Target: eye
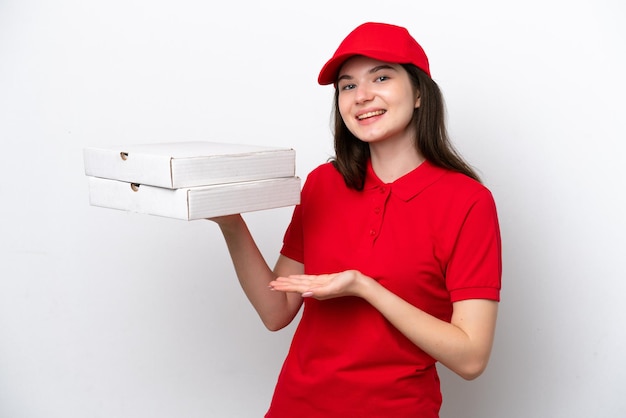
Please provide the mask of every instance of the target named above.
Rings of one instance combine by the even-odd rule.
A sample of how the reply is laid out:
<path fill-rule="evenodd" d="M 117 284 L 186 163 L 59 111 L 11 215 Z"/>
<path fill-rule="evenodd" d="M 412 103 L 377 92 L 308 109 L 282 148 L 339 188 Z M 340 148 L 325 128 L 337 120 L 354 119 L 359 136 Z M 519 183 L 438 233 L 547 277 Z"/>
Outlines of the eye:
<path fill-rule="evenodd" d="M 376 79 L 377 82 L 382 82 L 387 80 L 391 77 L 389 77 L 385 75 L 381 75 L 382 76 L 378 76 Z"/>
<path fill-rule="evenodd" d="M 357 86 L 354 84 L 346 84 L 342 86 L 341 85 L 341 90 L 351 90 L 355 88 Z"/>

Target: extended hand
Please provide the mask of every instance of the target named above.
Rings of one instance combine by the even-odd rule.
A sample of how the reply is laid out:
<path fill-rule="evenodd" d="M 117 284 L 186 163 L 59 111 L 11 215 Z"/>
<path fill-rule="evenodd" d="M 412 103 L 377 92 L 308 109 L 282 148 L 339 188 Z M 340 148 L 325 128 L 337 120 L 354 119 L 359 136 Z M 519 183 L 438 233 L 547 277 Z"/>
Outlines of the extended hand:
<path fill-rule="evenodd" d="M 359 289 L 363 281 L 370 278 L 355 270 L 348 270 L 343 272 L 337 273 L 317 275 L 291 275 L 287 277 L 279 277 L 270 283 L 270 288 L 276 291 L 300 293 L 304 297 L 314 297 L 321 300 L 344 296 L 359 296 Z"/>

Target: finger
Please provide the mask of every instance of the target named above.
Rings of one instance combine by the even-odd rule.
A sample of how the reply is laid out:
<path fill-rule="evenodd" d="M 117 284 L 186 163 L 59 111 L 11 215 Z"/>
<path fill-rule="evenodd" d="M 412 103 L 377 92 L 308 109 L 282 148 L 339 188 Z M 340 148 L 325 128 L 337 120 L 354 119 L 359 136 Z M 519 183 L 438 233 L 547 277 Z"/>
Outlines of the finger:
<path fill-rule="evenodd" d="M 315 283 L 318 276 L 304 275 L 294 275 L 296 276 L 280 277 L 276 278 L 273 283 L 285 285 L 306 286 L 310 286 Z"/>
<path fill-rule="evenodd" d="M 297 292 L 301 293 L 307 291 L 310 286 L 309 282 L 296 281 L 290 280 L 277 280 L 272 281 L 269 285 L 270 289 L 281 291 L 290 292 Z"/>

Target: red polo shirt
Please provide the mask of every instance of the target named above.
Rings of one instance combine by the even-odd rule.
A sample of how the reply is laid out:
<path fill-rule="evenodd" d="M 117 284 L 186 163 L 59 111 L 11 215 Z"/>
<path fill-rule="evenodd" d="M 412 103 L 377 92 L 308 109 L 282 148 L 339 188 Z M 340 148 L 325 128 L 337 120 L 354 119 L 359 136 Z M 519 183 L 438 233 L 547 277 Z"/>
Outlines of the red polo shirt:
<path fill-rule="evenodd" d="M 443 320 L 450 321 L 453 301 L 476 298 L 499 300 L 501 272 L 501 244 L 496 209 L 491 193 L 482 185 L 466 176 L 436 167 L 425 161 L 418 168 L 390 184 L 384 184 L 368 166 L 364 191 L 357 191 L 347 188 L 340 174 L 330 163 L 322 165 L 309 174 L 302 191 L 301 204 L 297 206 L 285 235 L 281 254 L 303 263 L 307 274 L 333 273 L 349 269 L 356 269 L 380 282 L 384 286 L 410 303 Z M 343 297 L 322 301 L 305 298 L 303 314 L 278 380 L 267 418 L 350 417 L 368 418 L 437 417 L 442 402 L 434 359 L 418 348 L 386 321 L 382 315 L 364 300 L 356 297 Z"/>

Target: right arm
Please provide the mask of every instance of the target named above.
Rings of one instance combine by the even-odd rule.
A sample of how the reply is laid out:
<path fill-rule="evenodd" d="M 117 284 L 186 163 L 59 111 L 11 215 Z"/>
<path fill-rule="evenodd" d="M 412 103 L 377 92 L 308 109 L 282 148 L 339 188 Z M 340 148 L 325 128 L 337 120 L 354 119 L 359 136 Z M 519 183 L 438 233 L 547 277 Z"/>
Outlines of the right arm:
<path fill-rule="evenodd" d="M 302 305 L 302 297 L 297 293 L 290 293 L 272 291 L 268 284 L 279 276 L 286 276 L 305 273 L 303 264 L 284 256 L 280 255 L 273 271 L 269 267 L 258 248 L 243 218 L 239 214 L 214 218 L 210 219 L 218 224 L 223 235 L 238 278 L 242 288 L 266 327 L 270 330 L 275 331 L 287 326 L 294 318 Z"/>

